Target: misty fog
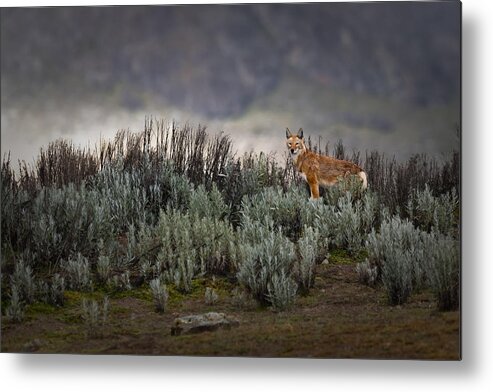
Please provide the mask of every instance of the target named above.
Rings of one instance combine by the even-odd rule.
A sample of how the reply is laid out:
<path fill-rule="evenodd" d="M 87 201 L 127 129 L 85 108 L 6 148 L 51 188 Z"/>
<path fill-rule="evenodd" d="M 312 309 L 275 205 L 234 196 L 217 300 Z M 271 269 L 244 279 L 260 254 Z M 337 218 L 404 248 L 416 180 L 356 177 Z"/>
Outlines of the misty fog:
<path fill-rule="evenodd" d="M 31 162 L 41 147 L 60 137 L 71 139 L 76 145 L 94 147 L 101 137 L 112 138 L 119 129 L 142 130 L 147 115 L 181 123 L 205 124 L 211 133 L 222 132 L 230 134 L 239 153 L 249 150 L 284 153 L 284 129 L 304 127 L 306 136 L 333 143 L 341 138 L 347 147 L 362 151 L 376 149 L 402 159 L 420 152 L 440 156 L 460 147 L 457 130 L 460 119 L 460 4 L 451 2 L 437 3 L 356 3 L 285 5 L 108 7 L 30 8 L 1 9 L 1 154 L 10 153 L 13 160 L 21 159 Z"/>

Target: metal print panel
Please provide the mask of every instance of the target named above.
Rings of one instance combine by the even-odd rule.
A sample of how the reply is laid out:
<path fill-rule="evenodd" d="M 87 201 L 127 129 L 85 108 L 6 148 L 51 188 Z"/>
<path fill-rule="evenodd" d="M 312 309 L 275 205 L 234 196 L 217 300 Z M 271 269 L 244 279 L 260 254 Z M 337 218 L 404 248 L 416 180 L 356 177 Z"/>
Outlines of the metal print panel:
<path fill-rule="evenodd" d="M 460 360 L 460 104 L 461 4 L 454 1 L 438 2 L 395 2 L 103 7 L 1 8 L 1 253 L 1 352 L 282 357 Z"/>

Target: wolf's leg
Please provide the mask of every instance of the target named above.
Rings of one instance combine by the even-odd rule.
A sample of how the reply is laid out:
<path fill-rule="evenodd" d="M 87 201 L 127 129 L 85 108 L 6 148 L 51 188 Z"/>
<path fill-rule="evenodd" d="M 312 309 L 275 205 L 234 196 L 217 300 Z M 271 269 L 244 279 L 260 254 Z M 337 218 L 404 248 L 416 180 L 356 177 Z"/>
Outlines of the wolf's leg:
<path fill-rule="evenodd" d="M 320 195 L 319 194 L 319 185 L 317 181 L 313 179 L 311 182 L 309 178 L 308 181 L 310 188 L 311 195 L 310 199 L 313 200 L 318 199 Z"/>

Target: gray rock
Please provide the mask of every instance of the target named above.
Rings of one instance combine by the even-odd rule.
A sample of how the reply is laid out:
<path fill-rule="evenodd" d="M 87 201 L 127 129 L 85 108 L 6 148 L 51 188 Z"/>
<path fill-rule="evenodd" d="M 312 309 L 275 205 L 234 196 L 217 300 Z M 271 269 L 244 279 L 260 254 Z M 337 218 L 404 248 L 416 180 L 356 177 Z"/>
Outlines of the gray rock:
<path fill-rule="evenodd" d="M 22 352 L 35 352 L 39 350 L 44 343 L 45 342 L 39 339 L 34 339 L 24 344 L 22 348 Z"/>
<path fill-rule="evenodd" d="M 239 326 L 239 322 L 237 319 L 227 316 L 223 313 L 210 312 L 204 314 L 192 315 L 176 318 L 171 329 L 171 334 L 176 335 L 198 333 L 208 331 L 214 331 L 220 329 L 228 329 Z"/>
<path fill-rule="evenodd" d="M 325 265 L 329 264 L 329 262 L 327 258 L 323 260 L 321 264 Z"/>

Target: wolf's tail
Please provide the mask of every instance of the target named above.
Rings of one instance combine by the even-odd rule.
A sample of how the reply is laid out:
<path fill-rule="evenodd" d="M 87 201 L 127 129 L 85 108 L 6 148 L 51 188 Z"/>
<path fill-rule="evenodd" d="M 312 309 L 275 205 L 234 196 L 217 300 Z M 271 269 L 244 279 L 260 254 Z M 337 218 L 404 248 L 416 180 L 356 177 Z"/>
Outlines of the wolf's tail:
<path fill-rule="evenodd" d="M 363 182 L 362 187 L 363 190 L 367 189 L 368 186 L 367 177 L 366 173 L 364 171 L 360 171 L 357 175 L 361 178 Z"/>

